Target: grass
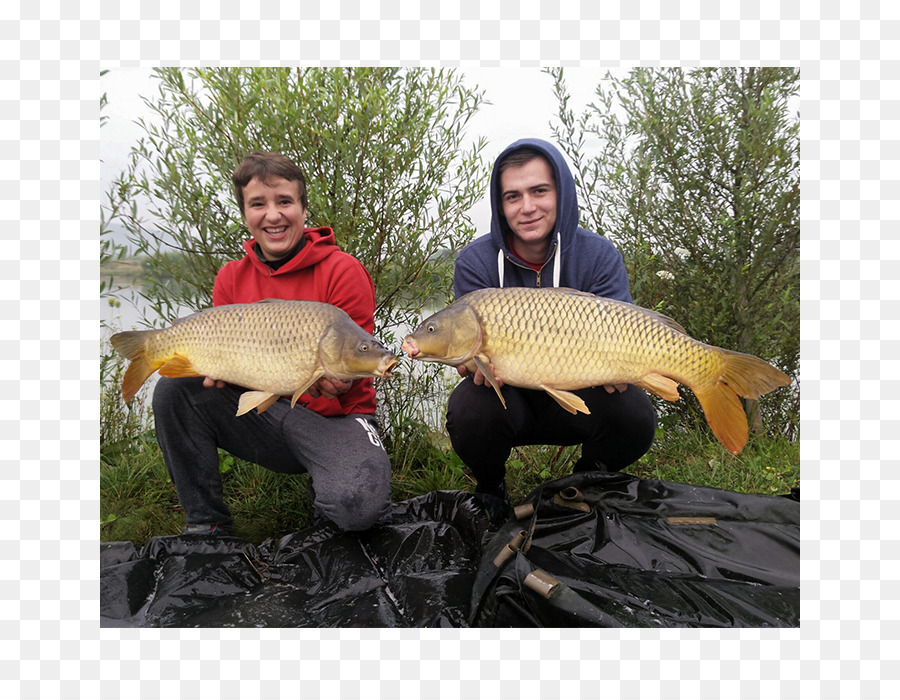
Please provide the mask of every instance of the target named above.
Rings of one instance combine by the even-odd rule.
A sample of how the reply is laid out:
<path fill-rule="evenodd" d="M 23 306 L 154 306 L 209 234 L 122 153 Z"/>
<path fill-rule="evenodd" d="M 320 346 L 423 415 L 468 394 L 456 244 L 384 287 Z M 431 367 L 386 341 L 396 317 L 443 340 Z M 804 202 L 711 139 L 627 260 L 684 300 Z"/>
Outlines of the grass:
<path fill-rule="evenodd" d="M 783 494 L 799 484 L 799 444 L 778 438 L 753 437 L 740 455 L 733 456 L 707 435 L 705 427 L 660 439 L 647 455 L 624 471 L 640 478 L 680 482 L 750 493 Z M 180 534 L 184 518 L 153 433 L 145 432 L 132 442 L 132 448 L 104 456 L 101 465 L 101 541 L 129 540 L 140 546 L 154 536 Z M 226 501 L 232 509 L 235 534 L 257 544 L 267 539 L 278 538 L 311 524 L 311 506 L 307 493 L 307 476 L 275 473 L 222 452 L 220 458 Z M 472 490 L 475 482 L 458 457 L 431 434 L 415 447 L 415 458 L 408 457 L 393 471 L 392 500 L 396 502 L 435 490 Z M 579 453 L 579 447 L 531 446 L 514 450 L 507 465 L 507 480 L 514 503 L 522 499 L 542 482 L 568 475 Z"/>

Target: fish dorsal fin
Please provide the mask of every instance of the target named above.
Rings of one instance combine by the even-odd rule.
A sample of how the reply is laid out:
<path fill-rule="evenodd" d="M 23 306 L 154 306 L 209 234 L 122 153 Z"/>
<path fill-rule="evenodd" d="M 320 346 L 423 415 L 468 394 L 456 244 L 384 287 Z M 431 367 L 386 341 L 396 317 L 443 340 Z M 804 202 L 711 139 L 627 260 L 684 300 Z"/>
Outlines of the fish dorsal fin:
<path fill-rule="evenodd" d="M 498 396 L 504 408 L 508 408 L 507 407 L 498 382 L 491 371 L 488 358 L 477 355 L 473 358 L 477 367 L 482 373 L 489 383 L 494 389 Z"/>
<path fill-rule="evenodd" d="M 210 309 L 205 309 L 200 311 L 184 316 L 174 319 L 171 324 L 172 327 L 176 326 L 185 322 L 197 316 L 205 311 L 207 311 Z"/>
<path fill-rule="evenodd" d="M 677 382 L 658 373 L 649 373 L 641 378 L 641 379 L 636 385 L 666 400 L 674 402 L 680 399 Z"/>
<path fill-rule="evenodd" d="M 645 309 L 646 312 L 652 315 L 663 324 L 671 329 L 683 334 L 687 335 L 686 330 L 675 320 L 659 312 Z"/>
<path fill-rule="evenodd" d="M 161 376 L 177 378 L 182 377 L 193 377 L 204 376 L 195 370 L 190 360 L 185 356 L 175 353 L 172 357 L 166 360 L 159 369 L 159 373 Z"/>
<path fill-rule="evenodd" d="M 591 297 L 600 301 L 616 303 L 632 307 L 652 316 L 662 324 L 680 333 L 687 335 L 686 330 L 676 321 L 668 316 L 657 311 L 619 300 L 603 297 L 587 292 L 566 287 L 555 288 L 559 291 L 578 296 Z"/>
<path fill-rule="evenodd" d="M 278 400 L 279 396 L 270 392 L 260 391 L 247 391 L 240 396 L 238 409 L 236 415 L 239 416 L 244 414 L 256 407 L 258 413 L 262 413 L 266 410 Z"/>
<path fill-rule="evenodd" d="M 541 388 L 546 392 L 563 408 L 570 413 L 576 414 L 578 411 L 590 416 L 590 411 L 582 399 L 572 392 L 562 390 L 542 384 Z"/>
<path fill-rule="evenodd" d="M 601 298 L 596 295 L 592 293 L 568 287 L 558 287 L 553 289 L 557 291 L 578 296 L 582 296 L 596 298 Z"/>

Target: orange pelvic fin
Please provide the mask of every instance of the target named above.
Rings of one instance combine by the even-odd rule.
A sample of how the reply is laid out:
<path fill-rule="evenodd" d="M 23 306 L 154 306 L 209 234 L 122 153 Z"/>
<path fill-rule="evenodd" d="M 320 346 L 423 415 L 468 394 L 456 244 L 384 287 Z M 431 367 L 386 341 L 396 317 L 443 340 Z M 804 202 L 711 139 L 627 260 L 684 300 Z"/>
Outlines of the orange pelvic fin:
<path fill-rule="evenodd" d="M 183 355 L 176 353 L 168 359 L 159 367 L 159 375 L 167 377 L 192 377 L 203 376 L 195 370 L 190 360 Z"/>
<path fill-rule="evenodd" d="M 158 332 L 154 330 L 144 331 L 126 331 L 115 334 L 110 338 L 110 342 L 117 351 L 130 362 L 123 379 L 122 390 L 123 397 L 126 402 L 130 401 L 151 374 L 156 370 L 159 365 L 154 365 L 149 361 L 146 351 L 146 344 L 149 338 Z"/>
<path fill-rule="evenodd" d="M 677 382 L 667 377 L 657 373 L 650 373 L 641 378 L 641 381 L 637 382 L 636 385 L 666 400 L 674 402 L 680 399 Z"/>
<path fill-rule="evenodd" d="M 746 444 L 748 437 L 747 416 L 739 396 L 755 399 L 779 387 L 790 383 L 790 377 L 759 358 L 746 354 L 723 350 L 725 365 L 723 372 L 714 384 L 702 387 L 692 387 L 703 409 L 710 427 L 723 445 L 734 454 L 738 454 Z"/>
<path fill-rule="evenodd" d="M 572 392 L 557 389 L 541 384 L 541 388 L 557 401 L 560 406 L 573 415 L 580 411 L 581 412 L 589 415 L 590 411 L 582 399 Z"/>

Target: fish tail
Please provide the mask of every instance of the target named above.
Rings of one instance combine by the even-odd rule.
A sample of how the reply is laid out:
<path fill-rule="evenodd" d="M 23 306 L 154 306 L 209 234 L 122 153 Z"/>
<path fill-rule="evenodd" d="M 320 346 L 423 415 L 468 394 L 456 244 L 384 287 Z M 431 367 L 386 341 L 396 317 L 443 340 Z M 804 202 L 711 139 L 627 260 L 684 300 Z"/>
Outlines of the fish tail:
<path fill-rule="evenodd" d="M 790 383 L 791 378 L 766 362 L 754 356 L 721 349 L 725 363 L 722 372 L 714 383 L 692 388 L 703 409 L 709 424 L 715 435 L 730 452 L 737 454 L 742 450 L 748 439 L 747 416 L 739 397 L 755 399 L 779 387 Z"/>
<path fill-rule="evenodd" d="M 158 332 L 153 330 L 145 331 L 126 331 L 115 334 L 110 338 L 110 342 L 116 350 L 130 362 L 123 379 L 122 390 L 123 397 L 126 402 L 130 401 L 151 374 L 158 368 L 159 364 L 154 366 L 149 360 L 146 350 L 146 344 L 150 337 Z"/>

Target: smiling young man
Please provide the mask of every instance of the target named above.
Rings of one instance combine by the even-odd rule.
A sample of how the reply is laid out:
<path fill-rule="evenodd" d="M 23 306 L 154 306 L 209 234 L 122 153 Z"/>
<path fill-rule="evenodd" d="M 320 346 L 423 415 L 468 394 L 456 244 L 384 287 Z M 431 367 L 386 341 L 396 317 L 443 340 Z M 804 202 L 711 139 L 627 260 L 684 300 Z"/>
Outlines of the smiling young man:
<path fill-rule="evenodd" d="M 608 239 L 580 227 L 574 179 L 561 153 L 550 143 L 537 139 L 523 139 L 508 146 L 495 161 L 490 184 L 491 230 L 462 249 L 456 261 L 453 287 L 457 298 L 475 289 L 495 287 L 567 287 L 632 303 L 627 275 L 621 255 Z M 512 447 L 530 444 L 582 445 L 582 452 L 572 471 L 619 470 L 639 459 L 651 446 L 658 417 L 644 390 L 630 385 L 595 387 L 577 391 L 592 413 L 571 415 L 544 392 L 504 386 L 505 410 L 479 370 L 471 376 L 464 367 L 457 368 L 464 379 L 452 393 L 448 402 L 447 427 L 454 449 L 477 479 L 476 495 L 495 520 L 503 516 L 509 505 L 504 468 Z"/>
<path fill-rule="evenodd" d="M 227 532 L 233 520 L 223 498 L 217 448 L 277 472 L 309 473 L 316 512 L 346 530 L 365 530 L 390 510 L 390 464 L 375 423 L 375 393 L 372 378 L 350 382 L 319 380 L 293 409 L 284 397 L 260 415 L 254 411 L 235 417 L 240 390 L 213 377 L 172 379 L 160 378 L 153 397 L 157 437 L 186 516 L 185 534 Z M 375 295 L 371 275 L 357 259 L 338 248 L 332 228 L 306 228 L 307 188 L 302 170 L 283 154 L 255 152 L 248 154 L 232 176 L 237 203 L 251 238 L 243 243 L 245 256 L 225 264 L 216 276 L 212 293 L 214 306 L 261 301 L 268 298 L 322 301 L 343 308 L 365 331 L 374 332 Z"/>

